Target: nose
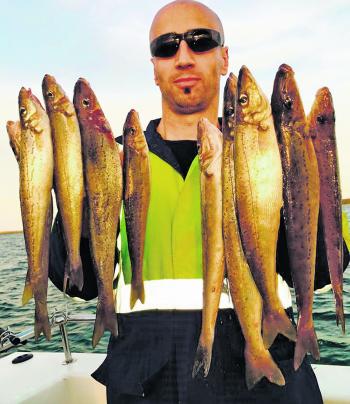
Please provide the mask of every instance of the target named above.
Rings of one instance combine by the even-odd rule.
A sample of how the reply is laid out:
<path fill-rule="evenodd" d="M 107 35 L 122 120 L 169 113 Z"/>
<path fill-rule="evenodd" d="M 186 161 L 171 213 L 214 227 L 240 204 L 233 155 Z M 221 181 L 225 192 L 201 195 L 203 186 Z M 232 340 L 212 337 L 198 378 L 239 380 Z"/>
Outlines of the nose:
<path fill-rule="evenodd" d="M 181 69 L 191 68 L 195 64 L 194 59 L 194 55 L 190 48 L 188 46 L 185 40 L 182 40 L 179 45 L 179 48 L 175 56 L 175 64 L 176 68 Z"/>

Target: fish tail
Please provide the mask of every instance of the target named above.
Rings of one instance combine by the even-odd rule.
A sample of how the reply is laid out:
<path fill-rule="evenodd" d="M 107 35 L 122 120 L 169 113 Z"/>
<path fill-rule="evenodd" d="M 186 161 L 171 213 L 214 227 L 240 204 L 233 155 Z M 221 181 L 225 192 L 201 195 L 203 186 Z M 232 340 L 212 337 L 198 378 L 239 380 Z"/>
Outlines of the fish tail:
<path fill-rule="evenodd" d="M 64 273 L 63 284 L 63 293 L 66 293 L 68 281 L 68 276 L 66 272 Z"/>
<path fill-rule="evenodd" d="M 245 354 L 245 360 L 246 368 L 245 372 L 246 382 L 248 390 L 251 390 L 257 382 L 259 382 L 265 376 L 270 382 L 281 386 L 285 385 L 285 380 L 283 375 L 281 371 L 276 364 L 267 350 L 262 350 L 256 356 L 246 345 L 244 356 Z"/>
<path fill-rule="evenodd" d="M 335 293 L 336 307 L 336 322 L 338 327 L 340 322 L 341 326 L 343 334 L 345 334 L 345 320 L 343 302 L 342 293 Z"/>
<path fill-rule="evenodd" d="M 296 332 L 295 328 L 289 319 L 287 315 L 283 309 L 280 311 L 270 312 L 266 314 L 264 312 L 263 321 L 263 339 L 265 347 L 268 349 L 272 344 L 279 333 L 283 335 L 292 341 L 296 341 Z"/>
<path fill-rule="evenodd" d="M 313 326 L 309 327 L 298 326 L 298 333 L 294 356 L 294 369 L 297 370 L 300 366 L 307 352 L 310 352 L 315 359 L 318 360 L 320 359 L 319 347 L 318 346 L 317 337 Z"/>
<path fill-rule="evenodd" d="M 92 345 L 94 349 L 103 335 L 106 329 L 110 331 L 114 337 L 118 337 L 118 327 L 116 314 L 114 310 L 108 313 L 104 310 L 100 304 L 97 304 L 96 317 L 93 334 Z"/>
<path fill-rule="evenodd" d="M 143 281 L 136 283 L 132 283 L 131 287 L 130 304 L 130 306 L 131 310 L 134 306 L 137 300 L 140 300 L 143 305 L 145 301 L 145 296 L 144 285 Z"/>
<path fill-rule="evenodd" d="M 212 351 L 212 344 L 209 345 L 211 346 L 206 346 L 199 343 L 196 353 L 192 373 L 192 378 L 194 378 L 201 372 L 203 376 L 203 377 L 207 377 L 210 367 L 211 363 Z"/>
<path fill-rule="evenodd" d="M 48 341 L 51 339 L 51 327 L 49 321 L 47 307 L 46 302 L 38 301 L 36 299 L 35 306 L 35 321 L 34 330 L 35 340 L 37 341 L 42 332 Z"/>
<path fill-rule="evenodd" d="M 69 288 L 71 288 L 75 286 L 81 291 L 83 287 L 84 282 L 84 278 L 81 258 L 79 254 L 75 264 L 71 261 L 69 257 L 67 258 L 65 266 L 65 277 L 69 278 Z M 67 279 L 65 279 L 64 292 L 66 289 L 67 283 Z"/>
<path fill-rule="evenodd" d="M 27 277 L 25 284 L 25 285 L 22 296 L 22 306 L 26 305 L 33 296 L 33 292 L 31 284 Z"/>

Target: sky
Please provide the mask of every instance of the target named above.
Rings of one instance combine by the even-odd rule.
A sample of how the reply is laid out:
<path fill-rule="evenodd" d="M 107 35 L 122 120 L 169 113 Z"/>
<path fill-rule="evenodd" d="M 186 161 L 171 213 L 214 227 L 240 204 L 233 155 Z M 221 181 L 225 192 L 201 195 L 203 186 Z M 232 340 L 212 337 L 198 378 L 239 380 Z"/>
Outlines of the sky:
<path fill-rule="evenodd" d="M 0 231 L 22 229 L 19 199 L 18 167 L 9 144 L 6 129 L 6 120 L 18 120 L 18 92 L 22 86 L 29 88 L 42 100 L 41 85 L 43 76 L 47 73 L 53 75 L 71 98 L 76 80 L 80 77 L 86 78 L 95 92 L 116 136 L 120 134 L 127 113 L 132 107 L 139 112 L 143 126 L 161 114 L 160 93 L 154 82 L 148 42 L 148 32 L 154 13 L 169 1 L 157 0 L 148 1 L 104 0 L 94 1 L 76 0 L 36 1 L 1 0 L 0 17 L 0 201 Z M 279 66 L 284 62 L 293 67 L 306 112 L 309 112 L 317 90 L 324 86 L 329 87 L 333 96 L 336 115 L 336 128 L 343 198 L 350 198 L 350 136 L 348 128 L 350 83 L 349 76 L 350 50 L 350 4 L 348 0 L 295 1 L 291 2 L 246 0 L 204 0 L 203 2 L 218 14 L 222 21 L 230 57 L 229 70 L 237 74 L 243 64 L 248 67 L 267 96 L 271 96 L 274 78 Z M 222 78 L 222 91 L 226 78 Z"/>

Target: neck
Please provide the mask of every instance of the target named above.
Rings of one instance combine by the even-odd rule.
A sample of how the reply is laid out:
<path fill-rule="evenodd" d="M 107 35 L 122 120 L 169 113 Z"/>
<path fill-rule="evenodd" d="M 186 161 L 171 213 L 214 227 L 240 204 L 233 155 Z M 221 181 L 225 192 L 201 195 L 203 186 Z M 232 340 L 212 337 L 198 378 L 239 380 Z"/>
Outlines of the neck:
<path fill-rule="evenodd" d="M 162 107 L 162 117 L 157 130 L 164 140 L 197 140 L 197 125 L 200 118 L 205 117 L 212 123 L 218 127 L 218 101 L 217 103 L 204 110 L 190 114 L 183 114 L 172 111 L 163 104 Z"/>

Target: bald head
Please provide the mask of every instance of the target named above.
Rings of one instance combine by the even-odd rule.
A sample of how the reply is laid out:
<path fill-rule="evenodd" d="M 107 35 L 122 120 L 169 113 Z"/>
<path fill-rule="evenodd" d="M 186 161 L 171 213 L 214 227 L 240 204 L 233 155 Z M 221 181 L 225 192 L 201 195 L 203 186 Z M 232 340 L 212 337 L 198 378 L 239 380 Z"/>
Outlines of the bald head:
<path fill-rule="evenodd" d="M 161 8 L 157 13 L 154 18 L 150 28 L 149 38 L 150 42 L 157 37 L 166 33 L 173 32 L 181 33 L 193 28 L 209 28 L 220 32 L 224 39 L 224 34 L 222 24 L 218 16 L 209 8 L 200 2 L 188 0 L 176 0 Z"/>

